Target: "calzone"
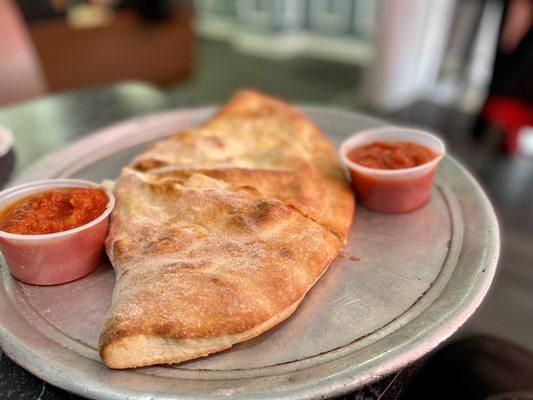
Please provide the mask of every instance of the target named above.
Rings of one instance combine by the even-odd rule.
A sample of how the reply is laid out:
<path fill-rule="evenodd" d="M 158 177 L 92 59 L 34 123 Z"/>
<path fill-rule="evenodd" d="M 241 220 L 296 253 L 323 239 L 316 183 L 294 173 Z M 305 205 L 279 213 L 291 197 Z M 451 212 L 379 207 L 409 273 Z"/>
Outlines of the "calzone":
<path fill-rule="evenodd" d="M 116 206 L 112 214 L 106 245 L 107 253 L 116 273 L 116 285 L 100 338 L 100 354 L 105 364 L 113 369 L 182 362 L 226 349 L 237 343 L 257 336 L 288 318 L 338 254 L 346 239 L 353 218 L 355 201 L 337 159 L 335 149 L 315 125 L 299 110 L 281 101 L 250 90 L 240 92 L 205 124 L 195 127 L 153 144 L 121 172 L 115 187 Z"/>

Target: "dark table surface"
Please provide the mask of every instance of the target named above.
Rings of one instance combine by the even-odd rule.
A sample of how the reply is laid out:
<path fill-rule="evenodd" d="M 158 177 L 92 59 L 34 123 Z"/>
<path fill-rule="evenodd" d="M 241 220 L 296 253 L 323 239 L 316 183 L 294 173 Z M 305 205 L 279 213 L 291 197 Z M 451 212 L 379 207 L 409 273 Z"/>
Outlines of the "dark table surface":
<path fill-rule="evenodd" d="M 53 95 L 18 105 L 0 109 L 0 124 L 10 128 L 14 135 L 14 146 L 11 152 L 0 159 L 0 189 L 7 185 L 8 181 L 44 155 L 60 149 L 69 143 L 100 128 L 131 117 L 186 105 L 186 101 L 167 96 L 164 92 L 144 83 L 138 82 L 129 82 L 115 85 Z M 82 398 L 50 385 L 29 373 L 9 359 L 0 349 L 0 392 L 2 400 L 14 399 L 18 400 L 27 399 L 49 400 L 78 399 Z M 407 368 L 349 395 L 345 399 L 369 400 L 376 399 L 397 399 L 414 372 L 414 368 Z"/>

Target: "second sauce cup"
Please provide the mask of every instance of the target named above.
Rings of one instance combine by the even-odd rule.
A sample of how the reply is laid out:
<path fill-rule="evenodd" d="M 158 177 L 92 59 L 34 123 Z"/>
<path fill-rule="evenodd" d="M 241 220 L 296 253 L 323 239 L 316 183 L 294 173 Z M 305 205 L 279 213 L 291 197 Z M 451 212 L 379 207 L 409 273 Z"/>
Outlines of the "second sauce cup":
<path fill-rule="evenodd" d="M 342 144 L 340 150 L 341 159 L 349 171 L 358 202 L 372 210 L 388 213 L 400 213 L 412 211 L 424 205 L 429 199 L 438 163 L 445 154 L 445 146 L 442 140 L 433 134 L 418 129 L 404 128 L 391 126 L 390 127 L 371 129 L 359 132 L 346 139 Z M 410 142 L 422 145 L 434 151 L 438 155 L 430 161 L 415 167 L 396 169 L 386 169 L 370 168 L 359 164 L 351 160 L 347 155 L 351 150 L 357 147 L 383 141 Z"/>

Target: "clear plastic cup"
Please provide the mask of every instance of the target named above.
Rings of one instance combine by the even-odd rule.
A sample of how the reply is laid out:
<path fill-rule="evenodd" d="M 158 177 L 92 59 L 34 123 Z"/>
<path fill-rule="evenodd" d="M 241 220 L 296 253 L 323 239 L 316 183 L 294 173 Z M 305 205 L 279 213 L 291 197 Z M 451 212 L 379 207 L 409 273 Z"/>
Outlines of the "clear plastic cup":
<path fill-rule="evenodd" d="M 23 197 L 36 193 L 65 187 L 102 188 L 110 199 L 105 211 L 97 218 L 88 223 L 72 229 L 55 233 L 35 235 L 26 235 L 16 234 L 0 231 L 0 250 L 9 268 L 11 274 L 17 279 L 26 283 L 40 285 L 53 285 L 69 282 L 85 276 L 94 270 L 100 265 L 102 260 L 104 243 L 107 232 L 109 216 L 114 206 L 115 200 L 113 194 L 104 187 L 89 181 L 70 179 L 56 179 L 35 182 L 14 187 L 0 193 L 0 209 Z"/>
<path fill-rule="evenodd" d="M 13 136 L 10 130 L 4 126 L 0 125 L 0 158 L 1 158 L 8 153 L 12 146 L 13 140 Z"/>
<path fill-rule="evenodd" d="M 421 130 L 391 126 L 383 128 L 371 129 L 355 133 L 344 141 L 341 145 L 340 150 L 341 159 L 349 171 L 358 202 L 372 210 L 389 213 L 400 213 L 412 211 L 424 205 L 429 199 L 436 171 L 437 166 L 445 153 L 445 146 L 442 140 L 433 134 Z M 348 158 L 348 154 L 353 148 L 373 143 L 379 141 L 398 141 L 413 142 L 428 147 L 439 155 L 429 162 L 415 167 L 398 169 L 382 169 L 370 168 L 356 163 Z"/>

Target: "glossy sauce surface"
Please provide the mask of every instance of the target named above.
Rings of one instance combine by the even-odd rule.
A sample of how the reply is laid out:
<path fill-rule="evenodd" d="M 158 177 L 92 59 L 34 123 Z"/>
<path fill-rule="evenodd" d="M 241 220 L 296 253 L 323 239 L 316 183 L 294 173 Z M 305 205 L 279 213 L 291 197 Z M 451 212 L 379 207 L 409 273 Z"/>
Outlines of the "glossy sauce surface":
<path fill-rule="evenodd" d="M 352 149 L 348 152 L 347 157 L 354 162 L 366 167 L 378 169 L 402 169 L 415 167 L 426 163 L 437 157 L 438 153 L 427 147 L 413 142 L 393 141 L 378 141 L 370 144 L 359 146 Z"/>
<path fill-rule="evenodd" d="M 63 188 L 40 192 L 22 198 L 9 205 L 0 211 L 0 230 L 10 233 L 28 235 L 46 234 L 60 232 L 75 228 L 90 222 L 100 216 L 105 210 L 109 203 L 109 198 L 103 189 L 95 188 L 82 188 L 73 187 L 69 188 Z"/>

